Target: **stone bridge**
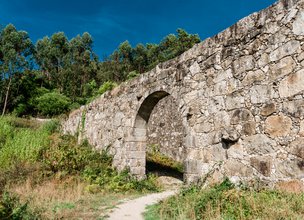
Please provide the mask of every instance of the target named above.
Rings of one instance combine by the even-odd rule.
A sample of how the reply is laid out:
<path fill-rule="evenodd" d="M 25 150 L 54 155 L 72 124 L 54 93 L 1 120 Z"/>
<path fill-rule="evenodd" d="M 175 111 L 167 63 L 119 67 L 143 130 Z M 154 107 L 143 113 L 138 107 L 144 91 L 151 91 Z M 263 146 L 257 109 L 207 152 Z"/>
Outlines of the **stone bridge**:
<path fill-rule="evenodd" d="M 151 138 L 160 144 L 163 153 L 183 162 L 185 170 L 184 177 L 186 182 L 196 181 L 207 174 L 213 182 L 227 176 L 236 181 L 244 181 L 255 178 L 271 183 L 296 179 L 299 183 L 304 182 L 304 67 L 304 0 L 282 0 L 268 8 L 245 18 L 217 35 L 198 44 L 175 59 L 160 64 L 150 71 L 122 84 L 111 91 L 107 92 L 91 103 L 71 113 L 62 126 L 65 133 L 78 134 L 80 139 L 86 139 L 93 145 L 100 149 L 110 146 L 110 151 L 114 156 L 114 166 L 121 170 L 128 167 L 133 174 L 141 177 L 145 175 L 146 153 L 147 144 Z M 154 133 L 149 136 L 148 132 L 150 124 L 154 129 Z"/>

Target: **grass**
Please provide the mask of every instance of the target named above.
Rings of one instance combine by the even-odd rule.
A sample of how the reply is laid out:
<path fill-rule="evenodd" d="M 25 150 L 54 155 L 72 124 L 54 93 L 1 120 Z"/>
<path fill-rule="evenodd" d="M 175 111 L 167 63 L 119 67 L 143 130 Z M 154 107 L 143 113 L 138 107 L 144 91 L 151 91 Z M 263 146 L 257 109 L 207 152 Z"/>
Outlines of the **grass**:
<path fill-rule="evenodd" d="M 155 164 L 156 166 L 160 166 L 164 169 L 168 168 L 169 169 L 174 170 L 179 173 L 183 173 L 183 164 L 180 162 L 176 161 L 165 155 L 161 153 L 158 145 L 150 145 L 152 146 L 148 146 L 148 149 L 146 157 L 147 163 Z"/>
<path fill-rule="evenodd" d="M 304 194 L 295 194 L 283 192 L 267 190 L 256 191 L 247 189 L 242 189 L 234 187 L 230 182 L 226 180 L 221 184 L 205 189 L 195 186 L 183 190 L 176 196 L 174 196 L 156 205 L 150 206 L 145 214 L 145 220 L 170 219 L 171 220 L 214 219 L 230 219 L 228 220 L 247 219 L 303 219 L 304 215 Z"/>
<path fill-rule="evenodd" d="M 127 170 L 119 172 L 112 167 L 112 157 L 108 155 L 107 151 L 97 152 L 85 141 L 78 145 L 76 137 L 63 135 L 58 132 L 58 121 L 51 121 L 44 124 L 32 120 L 9 117 L 1 117 L 0 122 L 0 219 L 11 219 L 15 212 L 19 215 L 13 219 L 102 219 L 111 207 L 116 205 L 120 199 L 133 197 L 151 191 L 158 191 L 156 184 L 155 177 L 151 176 L 145 180 L 139 181 L 132 177 Z"/>
<path fill-rule="evenodd" d="M 120 193 L 100 191 L 93 193 L 86 190 L 87 184 L 75 176 L 70 176 L 62 181 L 55 178 L 43 181 L 39 184 L 34 184 L 29 179 L 24 183 L 15 184 L 10 186 L 10 192 L 18 196 L 24 204 L 28 200 L 28 207 L 34 207 L 37 213 L 39 213 L 41 219 L 97 219 L 106 216 L 111 208 L 115 207 L 122 199 L 133 198 L 142 194 L 140 193 L 128 192 Z"/>
<path fill-rule="evenodd" d="M 5 170 L 9 169 L 16 161 L 20 162 L 25 161 L 30 162 L 34 162 L 38 160 L 40 155 L 39 155 L 43 147 L 48 145 L 48 137 L 50 133 L 48 129 L 48 124 L 46 127 L 42 126 L 39 126 L 38 122 L 25 119 L 20 119 L 12 117 L 0 117 L 0 165 L 1 163 L 0 169 Z"/>

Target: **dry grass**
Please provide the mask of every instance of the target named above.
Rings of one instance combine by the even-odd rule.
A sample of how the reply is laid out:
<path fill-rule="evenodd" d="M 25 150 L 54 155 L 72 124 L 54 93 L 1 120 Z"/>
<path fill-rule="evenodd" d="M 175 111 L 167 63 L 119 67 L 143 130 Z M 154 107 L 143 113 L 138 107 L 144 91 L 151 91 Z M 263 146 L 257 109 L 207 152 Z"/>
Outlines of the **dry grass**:
<path fill-rule="evenodd" d="M 75 177 L 70 177 L 64 180 L 59 180 L 55 178 L 43 182 L 37 185 L 33 184 L 33 182 L 30 178 L 25 182 L 21 184 L 15 184 L 8 187 L 9 191 L 18 195 L 23 202 L 28 201 L 31 208 L 40 213 L 43 219 L 103 219 L 107 214 L 111 208 L 118 204 L 120 200 L 127 198 L 132 198 L 137 196 L 140 194 L 134 194 L 122 193 L 118 194 L 106 192 L 98 192 L 93 194 L 86 190 L 87 184 Z"/>
<path fill-rule="evenodd" d="M 157 205 L 151 206 L 148 210 L 145 216 L 147 220 L 164 219 L 172 220 L 201 219 L 211 220 L 216 219 L 222 220 L 223 219 L 235 220 L 239 219 L 248 220 L 259 219 L 276 220 L 281 219 L 300 220 L 304 219 L 304 194 L 298 193 L 299 194 L 267 190 L 256 191 L 252 190 L 232 188 L 231 186 L 218 186 L 208 189 L 201 189 L 197 187 L 186 189 L 179 194 L 164 201 Z"/>

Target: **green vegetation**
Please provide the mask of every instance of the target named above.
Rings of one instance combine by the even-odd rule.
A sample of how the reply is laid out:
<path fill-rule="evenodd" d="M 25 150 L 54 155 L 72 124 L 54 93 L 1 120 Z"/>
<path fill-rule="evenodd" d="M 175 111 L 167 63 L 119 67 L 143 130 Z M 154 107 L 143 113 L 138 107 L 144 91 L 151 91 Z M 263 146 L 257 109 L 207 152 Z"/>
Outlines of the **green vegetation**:
<path fill-rule="evenodd" d="M 6 113 L 13 113 L 17 116 L 30 115 L 35 116 L 37 115 L 46 117 L 60 114 L 67 111 L 78 107 L 89 102 L 97 96 L 113 88 L 120 83 L 133 78 L 144 72 L 152 69 L 159 63 L 173 58 L 179 55 L 200 41 L 198 35 L 192 35 L 179 28 L 176 35 L 172 34 L 168 35 L 158 44 L 138 44 L 133 48 L 128 41 L 121 43 L 116 50 L 101 62 L 93 50 L 93 37 L 88 33 L 84 33 L 69 40 L 63 32 L 54 33 L 51 37 L 45 37 L 39 40 L 34 45 L 26 31 L 18 31 L 11 23 L 5 27 L 0 27 L 0 108 L 3 116 Z"/>
<path fill-rule="evenodd" d="M 111 90 L 118 85 L 117 84 L 117 83 L 110 81 L 106 81 L 108 82 L 104 82 L 98 90 L 98 92 L 100 95 L 104 93 L 109 90 Z"/>
<path fill-rule="evenodd" d="M 109 194 L 119 193 L 131 196 L 135 194 L 159 190 L 155 183 L 155 177 L 150 176 L 145 180 L 139 181 L 130 175 L 128 171 L 119 172 L 112 167 L 112 157 L 104 150 L 100 152 L 96 151 L 85 140 L 82 144 L 77 143 L 77 138 L 73 136 L 61 135 L 58 131 L 58 121 L 54 120 L 44 123 L 34 120 L 24 119 L 12 117 L 0 117 L 0 220 L 14 216 L 14 219 L 34 219 L 39 217 L 52 219 L 61 216 L 66 216 L 65 212 L 72 214 L 74 210 L 79 208 L 79 201 L 88 197 L 93 193 L 99 196 Z M 48 201 L 44 196 L 50 193 Z"/>
<path fill-rule="evenodd" d="M 22 219 L 35 220 L 40 218 L 39 212 L 35 212 L 29 209 L 27 201 L 26 203 L 21 203 L 18 197 L 7 192 L 6 192 L 2 194 L 0 202 L 0 219 L 12 219 L 17 220 Z"/>
<path fill-rule="evenodd" d="M 244 188 L 236 188 L 229 180 L 225 180 L 221 184 L 208 188 L 202 188 L 198 186 L 193 186 L 183 189 L 179 194 L 168 199 L 156 205 L 149 207 L 145 215 L 145 219 L 149 220 L 164 219 L 172 220 L 199 219 L 252 219 L 302 219 L 304 215 L 304 194 L 294 194 L 268 190 L 252 190 Z"/>
<path fill-rule="evenodd" d="M 146 156 L 147 166 L 149 166 L 149 164 L 153 165 L 157 167 L 161 167 L 162 169 L 166 169 L 166 168 L 179 173 L 183 173 L 183 164 L 180 162 L 176 161 L 165 155 L 161 153 L 158 145 L 151 145 L 153 146 L 148 146 L 149 150 L 147 152 Z"/>
<path fill-rule="evenodd" d="M 69 110 L 71 103 L 70 99 L 63 95 L 59 93 L 53 92 L 49 92 L 51 93 L 46 93 L 41 96 L 36 98 L 37 105 L 36 109 L 37 108 L 38 113 L 39 113 L 46 116 L 52 116 L 61 114 Z"/>

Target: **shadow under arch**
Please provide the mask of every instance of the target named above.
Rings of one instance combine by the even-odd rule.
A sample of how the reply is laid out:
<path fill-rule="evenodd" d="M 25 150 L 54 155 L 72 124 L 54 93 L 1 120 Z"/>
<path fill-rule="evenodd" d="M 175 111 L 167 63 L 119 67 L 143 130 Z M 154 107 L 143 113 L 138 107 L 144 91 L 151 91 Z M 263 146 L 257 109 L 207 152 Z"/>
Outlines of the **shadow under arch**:
<path fill-rule="evenodd" d="M 132 141 L 128 143 L 131 150 L 129 153 L 129 164 L 130 172 L 135 175 L 139 178 L 144 178 L 146 173 L 146 156 L 147 134 L 147 126 L 152 112 L 154 108 L 160 100 L 170 95 L 167 91 L 156 91 L 147 96 L 141 104 L 137 112 L 132 133 Z"/>

